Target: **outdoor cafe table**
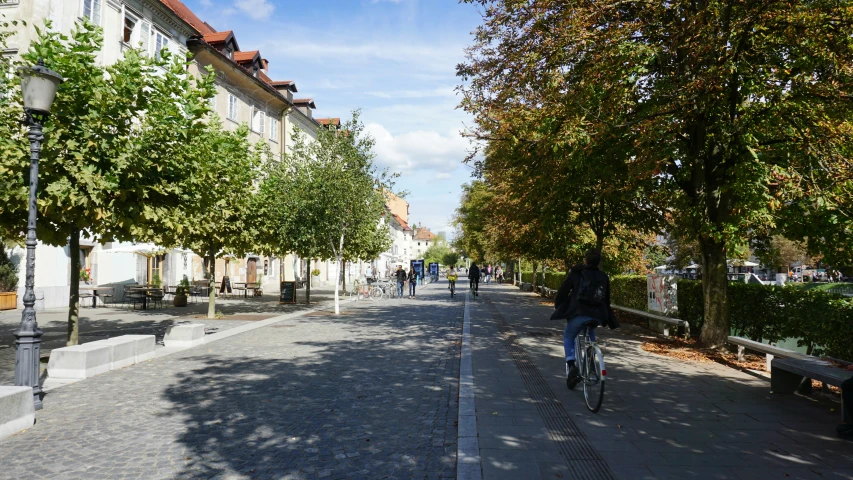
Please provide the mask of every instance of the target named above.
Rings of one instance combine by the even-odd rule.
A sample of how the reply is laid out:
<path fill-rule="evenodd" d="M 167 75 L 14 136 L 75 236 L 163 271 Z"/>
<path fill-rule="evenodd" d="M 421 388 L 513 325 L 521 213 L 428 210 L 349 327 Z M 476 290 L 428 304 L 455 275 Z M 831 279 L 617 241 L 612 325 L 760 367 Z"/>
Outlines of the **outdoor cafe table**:
<path fill-rule="evenodd" d="M 108 292 L 110 297 L 113 295 L 114 289 L 113 287 L 86 286 L 80 286 L 79 289 L 81 291 L 89 291 L 93 292 L 92 299 L 92 307 L 97 309 L 97 298 L 99 295 L 99 291 L 106 295 Z"/>
<path fill-rule="evenodd" d="M 234 284 L 234 290 L 243 290 L 244 294 L 244 298 L 248 298 L 248 290 L 253 290 L 253 293 L 260 288 L 260 284 L 257 282 L 238 282 Z"/>
<path fill-rule="evenodd" d="M 142 293 L 142 308 L 143 310 L 147 309 L 147 303 L 151 296 L 152 292 L 163 291 L 163 288 L 151 287 L 133 287 L 125 289 L 132 293 Z"/>

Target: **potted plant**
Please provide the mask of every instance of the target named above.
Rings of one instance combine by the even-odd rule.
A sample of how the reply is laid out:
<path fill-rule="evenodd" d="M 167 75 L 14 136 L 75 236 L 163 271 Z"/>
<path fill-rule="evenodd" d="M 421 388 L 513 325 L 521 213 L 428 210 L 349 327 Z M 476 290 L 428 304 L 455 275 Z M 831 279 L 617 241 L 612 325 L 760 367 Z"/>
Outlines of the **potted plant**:
<path fill-rule="evenodd" d="M 311 272 L 312 276 L 316 277 L 320 275 L 320 273 L 321 273 L 319 269 L 313 269 Z"/>
<path fill-rule="evenodd" d="M 176 289 L 173 304 L 176 307 L 185 307 L 187 304 L 187 297 L 190 291 L 190 284 L 188 279 L 185 274 Z"/>
<path fill-rule="evenodd" d="M 80 270 L 80 274 L 79 278 L 80 282 L 81 282 L 87 285 L 91 283 L 92 282 L 91 269 L 89 268 L 81 268 Z"/>
<path fill-rule="evenodd" d="M 5 246 L 0 242 L 0 310 L 6 310 L 15 309 L 17 306 L 18 269 L 8 257 L 5 250 Z"/>

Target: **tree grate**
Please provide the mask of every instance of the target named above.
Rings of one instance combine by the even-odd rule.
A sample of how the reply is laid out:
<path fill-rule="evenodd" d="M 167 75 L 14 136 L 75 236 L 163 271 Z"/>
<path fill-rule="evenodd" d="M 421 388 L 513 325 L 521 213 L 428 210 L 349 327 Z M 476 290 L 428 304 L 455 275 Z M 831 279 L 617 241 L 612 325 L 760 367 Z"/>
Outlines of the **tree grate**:
<path fill-rule="evenodd" d="M 615 480 L 615 475 L 586 437 L 573 421 L 540 372 L 521 345 L 517 344 L 517 335 L 507 323 L 502 314 L 498 312 L 490 300 L 486 299 L 486 305 L 494 320 L 498 322 L 499 332 L 522 378 L 526 388 L 549 432 L 550 439 L 557 443 L 563 457 L 573 476 L 579 479 L 606 480 Z"/>

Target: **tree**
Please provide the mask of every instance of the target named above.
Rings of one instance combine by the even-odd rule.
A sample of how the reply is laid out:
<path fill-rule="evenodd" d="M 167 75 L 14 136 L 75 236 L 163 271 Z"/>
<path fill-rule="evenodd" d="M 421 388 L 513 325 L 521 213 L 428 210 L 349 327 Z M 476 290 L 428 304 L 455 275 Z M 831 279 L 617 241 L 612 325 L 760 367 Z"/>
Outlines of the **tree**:
<path fill-rule="evenodd" d="M 168 207 L 180 198 L 169 180 L 182 168 L 174 151 L 182 145 L 182 139 L 207 112 L 207 100 L 212 94 L 212 79 L 196 82 L 186 77 L 187 59 L 173 58 L 165 50 L 158 59 L 149 57 L 137 50 L 127 49 L 122 59 L 107 67 L 99 66 L 97 58 L 103 46 L 103 36 L 100 28 L 86 20 L 77 24 L 69 38 L 51 30 L 49 20 L 43 28 L 36 28 L 37 38 L 23 56 L 25 62 L 33 64 L 39 59 L 66 79 L 58 91 L 44 130 L 45 135 L 39 168 L 38 221 L 38 239 L 50 246 L 69 246 L 71 262 L 70 293 L 67 345 L 77 345 L 79 333 L 79 242 L 81 233 L 97 238 L 102 242 L 133 238 L 141 234 L 154 234 L 168 227 Z M 0 208 L 1 229 L 19 238 L 25 230 L 27 214 L 27 180 L 20 174 L 28 169 L 28 154 L 18 120 L 3 109 L 3 145 L 0 149 L 0 183 L 5 197 Z M 169 135 L 161 136 L 157 142 L 144 142 L 154 128 L 167 121 Z M 20 105 L 20 87 L 15 83 L 7 85 L 11 105 Z"/>
<path fill-rule="evenodd" d="M 279 161 L 270 164 L 261 187 L 262 197 L 273 214 L 266 234 L 273 235 L 278 239 L 267 239 L 264 244 L 276 244 L 305 258 L 334 258 L 336 267 L 335 278 L 340 278 L 342 260 L 374 257 L 387 249 L 391 241 L 387 226 L 381 220 L 385 210 L 385 191 L 391 191 L 394 176 L 384 171 L 378 171 L 373 162 L 373 139 L 364 134 L 364 128 L 359 119 L 359 112 L 355 111 L 352 118 L 337 131 L 321 130 L 316 141 L 309 143 L 300 132 L 294 133 L 294 148 Z M 339 289 L 335 288 L 335 314 L 339 313 Z"/>
<path fill-rule="evenodd" d="M 445 256 L 452 252 L 450 246 L 444 243 L 438 243 L 436 242 L 427 249 L 424 253 L 424 260 L 426 264 L 433 263 L 438 263 L 445 264 L 443 260 Z"/>
<path fill-rule="evenodd" d="M 659 193 L 650 198 L 676 219 L 672 227 L 697 240 L 701 251 L 703 270 L 704 321 L 700 339 L 709 346 L 723 346 L 728 335 L 727 254 L 747 242 L 749 232 L 773 224 L 784 202 L 793 202 L 805 195 L 822 196 L 828 185 L 815 185 L 814 171 L 830 185 L 834 177 L 849 182 L 850 172 L 844 153 L 850 151 L 853 77 L 848 74 L 853 57 L 853 42 L 843 33 L 853 27 L 853 12 L 842 2 L 780 0 L 760 2 L 734 2 L 721 0 L 656 2 L 634 0 L 606 3 L 575 0 L 472 2 L 490 5 L 460 75 L 471 80 L 465 89 L 467 109 L 479 117 L 491 117 L 486 127 L 507 119 L 499 115 L 528 104 L 576 133 L 570 139 L 579 143 L 586 134 L 598 146 L 614 139 L 626 139 L 630 155 L 622 159 L 636 174 L 657 180 Z M 620 113 L 601 112 L 602 98 L 612 98 Z M 792 188 L 797 185 L 823 188 Z"/>
<path fill-rule="evenodd" d="M 210 282 L 207 318 L 215 318 L 215 270 L 216 258 L 223 254 L 241 256 L 257 245 L 252 212 L 255 190 L 262 158 L 269 153 L 263 141 L 252 145 L 248 139 L 248 127 L 244 124 L 234 131 L 225 131 L 217 118 L 212 118 L 191 138 L 182 152 L 182 159 L 187 169 L 186 175 L 180 183 L 183 200 L 181 208 L 173 212 L 173 228 L 160 240 L 168 245 L 182 245 L 206 259 L 208 268 L 207 277 Z"/>

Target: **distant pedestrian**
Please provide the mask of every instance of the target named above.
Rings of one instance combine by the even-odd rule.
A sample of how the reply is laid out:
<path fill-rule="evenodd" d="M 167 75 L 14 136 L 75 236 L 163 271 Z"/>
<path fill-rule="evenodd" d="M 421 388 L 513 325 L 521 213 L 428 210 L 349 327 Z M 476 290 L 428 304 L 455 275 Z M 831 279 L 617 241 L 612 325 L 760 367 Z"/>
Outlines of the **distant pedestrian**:
<path fill-rule="evenodd" d="M 503 280 L 503 271 L 502 266 L 498 265 L 495 270 L 495 275 L 496 281 L 500 284 L 502 284 Z"/>
<path fill-rule="evenodd" d="M 489 285 L 491 281 L 492 275 L 492 268 L 491 264 L 487 264 L 487 265 L 485 269 L 485 276 L 486 284 Z"/>
<path fill-rule="evenodd" d="M 397 285 L 398 297 L 402 298 L 404 291 L 404 287 L 407 276 L 401 265 L 398 265 L 396 270 L 395 275 L 397 281 Z"/>
<path fill-rule="evenodd" d="M 409 298 L 411 299 L 415 297 L 416 286 L 418 279 L 418 275 L 413 267 L 409 271 L 408 277 L 409 285 Z"/>
<path fill-rule="evenodd" d="M 366 278 L 372 279 L 373 277 L 373 271 L 372 266 L 368 265 L 365 272 Z"/>

